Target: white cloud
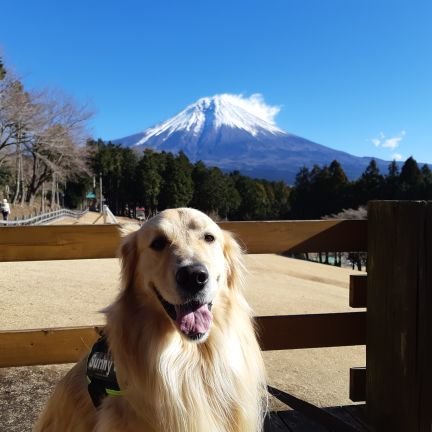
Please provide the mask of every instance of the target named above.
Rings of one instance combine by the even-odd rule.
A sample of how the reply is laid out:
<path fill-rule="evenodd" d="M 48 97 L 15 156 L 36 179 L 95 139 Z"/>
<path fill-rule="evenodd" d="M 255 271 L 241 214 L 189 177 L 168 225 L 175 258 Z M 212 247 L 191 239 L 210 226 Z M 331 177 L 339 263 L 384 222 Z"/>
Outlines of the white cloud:
<path fill-rule="evenodd" d="M 400 141 L 404 138 L 402 137 L 394 137 L 392 138 L 387 139 L 382 143 L 382 147 L 387 148 L 394 149 L 398 147 L 400 143 Z"/>
<path fill-rule="evenodd" d="M 249 97 L 245 97 L 241 94 L 239 95 L 229 94 L 221 95 L 224 97 L 229 98 L 231 102 L 245 109 L 253 114 L 258 117 L 274 125 L 275 123 L 275 116 L 279 113 L 281 108 L 278 106 L 272 106 L 266 103 L 265 102 L 262 94 L 257 93 L 252 95 Z"/>
<path fill-rule="evenodd" d="M 372 138 L 371 141 L 372 142 L 374 146 L 379 147 L 388 148 L 393 150 L 397 148 L 398 147 L 405 136 L 407 131 L 403 130 L 397 135 L 392 137 L 387 138 L 385 134 L 382 132 L 380 132 L 379 136 L 375 138 Z"/>
<path fill-rule="evenodd" d="M 392 159 L 398 161 L 400 161 L 404 159 L 402 155 L 399 153 L 395 153 L 392 155 Z"/>

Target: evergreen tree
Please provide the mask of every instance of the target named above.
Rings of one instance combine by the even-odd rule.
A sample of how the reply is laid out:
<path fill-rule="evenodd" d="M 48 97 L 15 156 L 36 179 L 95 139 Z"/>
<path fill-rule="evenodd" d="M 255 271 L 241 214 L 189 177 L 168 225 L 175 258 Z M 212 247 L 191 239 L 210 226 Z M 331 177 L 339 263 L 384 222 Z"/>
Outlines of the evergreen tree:
<path fill-rule="evenodd" d="M 161 209 L 175 207 L 183 207 L 188 206 L 192 199 L 193 195 L 192 166 L 187 157 L 183 152 L 180 152 L 178 156 L 176 157 L 169 153 L 166 156 L 166 165 L 163 174 L 163 184 L 160 195 L 159 204 Z"/>
<path fill-rule="evenodd" d="M 327 190 L 326 203 L 324 207 L 324 213 L 320 215 L 331 214 L 339 212 L 345 207 L 349 206 L 347 194 L 349 182 L 347 177 L 342 167 L 338 161 L 335 160 L 331 162 L 328 168 L 328 179 L 326 183 Z"/>
<path fill-rule="evenodd" d="M 240 175 L 236 177 L 235 185 L 241 198 L 241 203 L 238 209 L 237 214 L 238 218 L 242 220 L 262 220 L 266 218 L 270 211 L 269 200 L 265 188 L 261 182 L 245 176 Z"/>
<path fill-rule="evenodd" d="M 204 190 L 203 186 L 208 176 L 208 169 L 202 161 L 198 161 L 194 166 L 191 175 L 194 186 L 194 191 L 193 196 L 191 202 L 191 206 L 195 208 L 199 209 L 203 211 L 208 211 L 207 200 Z"/>
<path fill-rule="evenodd" d="M 290 196 L 290 202 L 291 212 L 293 217 L 299 219 L 308 219 L 311 212 L 312 207 L 313 209 L 313 204 L 310 199 L 311 189 L 311 175 L 308 168 L 304 167 L 297 172 L 294 187 L 294 188 Z"/>
<path fill-rule="evenodd" d="M 138 204 L 143 205 L 147 209 L 149 214 L 154 214 L 159 206 L 159 197 L 163 183 L 162 174 L 165 168 L 165 163 L 166 153 L 158 154 L 151 150 L 147 149 L 139 161 L 136 170 L 136 194 L 135 196 Z"/>
<path fill-rule="evenodd" d="M 327 165 L 322 168 L 318 166 L 314 166 L 311 171 L 311 193 L 310 197 L 312 210 L 310 214 L 310 219 L 319 219 L 323 215 L 330 213 L 329 209 L 330 205 L 328 197 L 330 190 L 330 173 Z"/>
<path fill-rule="evenodd" d="M 240 194 L 236 188 L 235 183 L 231 175 L 224 175 L 225 189 L 225 196 L 221 204 L 220 211 L 220 216 L 226 219 L 232 214 L 235 214 L 238 210 L 241 204 L 241 198 Z"/>
<path fill-rule="evenodd" d="M 91 191 L 92 187 L 92 180 L 90 176 L 82 176 L 82 177 L 68 181 L 65 188 L 64 203 L 65 207 L 73 209 L 78 208 L 83 204 L 87 192 Z"/>
<path fill-rule="evenodd" d="M 135 151 L 129 148 L 124 148 L 122 152 L 120 183 L 119 187 L 120 191 L 120 198 L 118 206 L 118 210 L 119 214 L 125 214 L 126 208 L 130 209 L 136 207 L 137 185 L 136 175 L 138 163 L 138 157 Z"/>
<path fill-rule="evenodd" d="M 305 219 L 317 219 L 322 217 L 342 210 L 348 201 L 348 193 L 349 183 L 345 173 L 339 163 L 335 160 L 328 166 L 320 167 L 316 164 L 309 172 L 306 168 L 302 168 L 297 175 L 294 189 L 291 193 L 291 198 L 292 216 L 296 218 Z"/>
<path fill-rule="evenodd" d="M 372 159 L 358 181 L 355 184 L 354 193 L 357 199 L 354 207 L 366 204 L 370 200 L 382 198 L 383 194 L 384 178 L 381 174 L 375 160 Z"/>
<path fill-rule="evenodd" d="M 289 215 L 291 209 L 290 204 L 290 198 L 291 190 L 283 181 L 272 182 L 274 194 L 273 212 L 272 212 L 276 219 L 287 219 Z"/>
<path fill-rule="evenodd" d="M 115 215 L 122 213 L 121 192 L 120 188 L 122 177 L 123 154 L 125 150 L 121 145 L 108 142 L 106 145 L 100 138 L 96 141 L 89 141 L 88 146 L 90 150 L 90 166 L 96 177 L 102 176 L 103 192 L 104 202 L 101 204 L 107 204 Z"/>
<path fill-rule="evenodd" d="M 432 172 L 427 164 L 424 164 L 421 169 L 423 180 L 423 184 L 422 199 L 428 200 L 432 200 Z"/>
<path fill-rule="evenodd" d="M 192 175 L 194 183 L 194 193 L 192 201 L 192 205 L 201 210 L 207 213 L 221 214 L 221 209 L 225 207 L 222 212 L 224 217 L 227 211 L 224 201 L 226 197 L 227 191 L 226 192 L 227 185 L 225 177 L 221 170 L 215 167 L 208 169 L 203 167 L 203 163 L 195 165 Z"/>
<path fill-rule="evenodd" d="M 413 157 L 409 157 L 405 162 L 402 167 L 399 179 L 400 179 L 400 185 L 402 198 L 407 199 L 421 199 L 421 194 L 423 183 L 423 177 L 422 172 L 419 168 L 417 163 Z"/>
<path fill-rule="evenodd" d="M 399 168 L 395 160 L 394 159 L 388 166 L 388 173 L 385 179 L 385 192 L 383 198 L 388 199 L 398 199 L 400 192 Z"/>

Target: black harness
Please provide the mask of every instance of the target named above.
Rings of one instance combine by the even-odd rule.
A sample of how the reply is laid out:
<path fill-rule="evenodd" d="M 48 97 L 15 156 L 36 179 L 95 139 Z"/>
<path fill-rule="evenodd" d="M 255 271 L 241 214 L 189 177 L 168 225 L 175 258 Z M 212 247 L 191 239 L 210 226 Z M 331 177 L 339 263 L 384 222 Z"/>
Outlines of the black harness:
<path fill-rule="evenodd" d="M 88 391 L 95 407 L 98 408 L 106 396 L 118 396 L 122 394 L 119 385 L 117 381 L 114 363 L 109 349 L 105 335 L 102 335 L 98 341 L 93 346 L 87 362 L 87 373 Z"/>

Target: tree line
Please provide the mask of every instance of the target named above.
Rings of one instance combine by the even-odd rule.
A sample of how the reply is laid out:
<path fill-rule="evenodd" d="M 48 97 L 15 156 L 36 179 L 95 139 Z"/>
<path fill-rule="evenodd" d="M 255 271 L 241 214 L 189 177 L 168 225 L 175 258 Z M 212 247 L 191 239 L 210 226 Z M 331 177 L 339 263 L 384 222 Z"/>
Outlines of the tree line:
<path fill-rule="evenodd" d="M 165 208 L 187 206 L 195 207 L 218 218 L 236 220 L 317 219 L 334 214 L 349 208 L 358 208 L 373 199 L 432 199 L 432 174 L 427 164 L 420 167 L 411 156 L 401 167 L 394 161 L 389 164 L 387 173 L 381 173 L 375 161 L 371 160 L 362 175 L 355 182 L 348 179 L 339 162 L 333 161 L 327 166 L 314 166 L 310 169 L 304 167 L 298 171 L 294 185 L 290 187 L 284 181 L 269 181 L 245 176 L 236 171 L 226 173 L 215 167 L 208 167 L 202 162 L 192 163 L 182 151 L 177 155 L 165 152 L 156 152 L 148 149 L 140 154 L 129 148 L 99 140 L 89 140 L 86 147 L 87 165 L 90 171 L 102 177 L 104 198 L 115 214 L 124 214 L 126 209 L 144 206 L 150 215 Z M 70 205 L 76 206 L 86 190 L 91 187 L 91 179 L 69 182 L 67 197 Z"/>
<path fill-rule="evenodd" d="M 189 206 L 197 208 L 218 218 L 250 220 L 285 218 L 288 214 L 290 188 L 282 181 L 257 180 L 242 175 L 237 171 L 226 173 L 216 167 L 208 167 L 202 162 L 192 163 L 182 151 L 177 156 L 167 152 L 156 152 L 148 149 L 139 154 L 135 151 L 117 144 L 107 143 L 100 140 L 89 140 L 86 147 L 87 165 L 97 178 L 101 175 L 104 199 L 115 215 L 125 214 L 127 210 L 139 207 L 145 207 L 149 215 L 167 208 Z M 91 178 L 68 183 L 66 197 L 68 205 L 77 206 L 82 198 L 84 191 L 92 187 Z"/>
<path fill-rule="evenodd" d="M 400 168 L 396 161 L 389 162 L 387 173 L 381 173 L 374 159 L 372 159 L 360 177 L 354 181 L 348 180 L 340 164 L 336 160 L 324 167 L 315 166 L 310 169 L 302 168 L 297 174 L 290 198 L 291 209 L 290 214 L 291 218 L 306 219 L 314 219 L 340 212 L 344 209 L 355 208 L 366 205 L 368 201 L 377 199 L 388 200 L 432 200 L 432 174 L 428 165 L 419 166 L 413 157 L 409 157 Z"/>

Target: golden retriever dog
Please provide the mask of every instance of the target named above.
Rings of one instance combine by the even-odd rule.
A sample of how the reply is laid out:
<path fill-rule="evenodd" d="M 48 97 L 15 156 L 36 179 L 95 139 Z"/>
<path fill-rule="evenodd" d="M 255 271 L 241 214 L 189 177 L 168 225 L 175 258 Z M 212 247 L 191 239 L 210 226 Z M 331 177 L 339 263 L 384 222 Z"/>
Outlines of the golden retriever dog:
<path fill-rule="evenodd" d="M 140 229 L 125 236 L 120 249 L 122 264 L 122 289 L 116 301 L 106 310 L 107 322 L 105 333 L 121 393 L 116 396 L 107 395 L 96 409 L 88 392 L 88 382 L 86 378 L 87 358 L 77 364 L 58 385 L 34 429 L 35 432 L 139 432 L 254 432 L 262 430 L 266 396 L 265 375 L 261 353 L 256 338 L 250 309 L 243 295 L 242 278 L 244 269 L 241 248 L 229 233 L 220 229 L 209 217 L 192 208 L 169 209 L 150 219 Z"/>

